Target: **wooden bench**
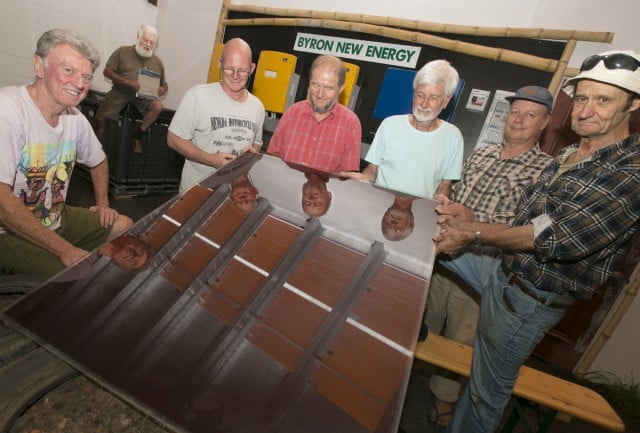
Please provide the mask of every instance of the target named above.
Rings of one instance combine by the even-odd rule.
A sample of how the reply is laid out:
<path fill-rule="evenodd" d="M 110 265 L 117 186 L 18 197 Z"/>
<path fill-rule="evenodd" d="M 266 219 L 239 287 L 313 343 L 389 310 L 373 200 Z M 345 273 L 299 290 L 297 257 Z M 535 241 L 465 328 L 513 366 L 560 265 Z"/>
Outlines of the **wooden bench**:
<path fill-rule="evenodd" d="M 606 400 L 596 392 L 590 389 L 529 367 L 523 366 L 515 383 L 513 395 L 517 397 L 547 408 L 547 414 L 538 427 L 538 433 L 545 433 L 552 423 L 556 414 L 560 412 L 612 431 L 624 431 L 625 427 L 623 422 Z M 429 333 L 425 341 L 417 343 L 415 354 L 415 358 L 464 376 L 470 376 L 471 360 L 473 351 L 472 347 L 462 344 L 441 336 Z M 502 431 L 511 431 L 515 426 L 519 415 L 514 412 L 511 418 Z"/>

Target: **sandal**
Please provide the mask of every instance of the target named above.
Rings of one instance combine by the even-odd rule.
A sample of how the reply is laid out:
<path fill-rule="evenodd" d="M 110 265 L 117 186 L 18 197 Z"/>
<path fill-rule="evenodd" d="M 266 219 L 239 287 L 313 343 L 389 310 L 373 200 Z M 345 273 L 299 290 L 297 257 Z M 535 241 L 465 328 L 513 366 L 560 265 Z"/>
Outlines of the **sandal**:
<path fill-rule="evenodd" d="M 450 423 L 453 413 L 453 404 L 436 398 L 432 405 L 429 420 L 432 427 L 435 431 L 445 431 Z M 449 410 L 445 410 L 441 412 L 443 406 L 449 406 Z M 438 404 L 440 402 L 440 410 Z"/>

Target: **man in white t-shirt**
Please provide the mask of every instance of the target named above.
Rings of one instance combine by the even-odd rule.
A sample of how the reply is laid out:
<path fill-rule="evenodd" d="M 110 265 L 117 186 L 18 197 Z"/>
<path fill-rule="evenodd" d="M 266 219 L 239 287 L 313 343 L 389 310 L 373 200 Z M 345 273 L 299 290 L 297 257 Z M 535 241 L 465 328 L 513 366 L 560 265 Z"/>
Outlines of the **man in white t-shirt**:
<path fill-rule="evenodd" d="M 87 40 L 71 31 L 60 29 L 47 30 L 39 39 L 33 59 L 35 81 L 25 86 L 4 87 L 0 89 L 0 139 L 4 152 L 0 160 L 0 272 L 50 276 L 79 261 L 90 251 L 127 230 L 132 224 L 132 220 L 110 208 L 108 197 L 108 168 L 105 154 L 87 119 L 76 107 L 86 96 L 100 59 L 96 48 Z M 73 169 L 77 162 L 89 168 L 95 195 L 95 206 L 85 209 L 66 205 L 65 201 Z"/>
<path fill-rule="evenodd" d="M 260 100 L 249 92 L 246 87 L 249 77 L 255 68 L 250 47 L 243 39 L 235 38 L 225 43 L 220 60 L 222 78 L 220 82 L 194 86 L 187 91 L 172 119 L 167 138 L 168 145 L 186 158 L 179 188 L 181 194 L 190 187 L 245 152 L 258 152 L 262 145 L 262 133 L 265 114 L 264 107 Z"/>

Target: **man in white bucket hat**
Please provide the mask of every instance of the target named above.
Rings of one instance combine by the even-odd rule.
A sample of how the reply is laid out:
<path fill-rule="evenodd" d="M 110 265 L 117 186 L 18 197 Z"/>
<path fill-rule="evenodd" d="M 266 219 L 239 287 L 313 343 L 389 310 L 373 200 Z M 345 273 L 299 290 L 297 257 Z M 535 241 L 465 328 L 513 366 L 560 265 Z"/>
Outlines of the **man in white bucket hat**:
<path fill-rule="evenodd" d="M 448 255 L 451 259 L 441 261 L 442 265 L 457 274 L 482 295 L 470 380 L 459 400 L 447 433 L 494 432 L 499 425 L 520 367 L 543 337 L 562 317 L 566 309 L 576 299 L 589 299 L 596 288 L 602 285 L 619 265 L 640 225 L 640 133 L 630 134 L 630 117 L 640 110 L 640 55 L 630 51 L 611 51 L 585 59 L 578 75 L 568 81 L 564 90 L 574 98 L 571 116 L 572 129 L 580 136 L 579 142 L 563 149 L 555 160 L 540 176 L 537 183 L 525 189 L 514 222 L 508 225 L 459 222 L 446 215 L 439 216 L 440 232 L 434 239 L 437 253 Z M 458 252 L 473 242 L 503 249 L 502 258 L 494 258 Z"/>
<path fill-rule="evenodd" d="M 640 55 L 630 50 L 624 51 L 609 51 L 596 55 L 591 56 L 583 61 L 579 74 L 567 81 L 564 87 L 565 92 L 571 96 L 574 95 L 576 83 L 582 79 L 587 79 L 615 85 L 636 94 L 640 94 L 640 74 L 637 72 L 640 67 Z"/>

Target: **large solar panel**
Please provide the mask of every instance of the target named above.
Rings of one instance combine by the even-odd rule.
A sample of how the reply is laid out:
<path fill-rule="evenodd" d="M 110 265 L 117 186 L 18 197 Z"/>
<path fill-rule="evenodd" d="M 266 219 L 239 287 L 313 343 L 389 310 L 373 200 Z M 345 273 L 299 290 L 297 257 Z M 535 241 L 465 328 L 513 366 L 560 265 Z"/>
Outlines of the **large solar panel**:
<path fill-rule="evenodd" d="M 301 210 L 301 189 L 310 172 L 292 169 L 275 157 L 247 154 L 143 218 L 127 234 L 145 242 L 155 253 L 142 269 L 125 269 L 103 249 L 96 250 L 85 261 L 57 275 L 5 312 L 5 316 L 22 330 L 80 370 L 175 431 L 240 433 L 245 432 L 393 432 L 397 430 L 433 263 L 436 202 L 407 196 L 414 221 L 413 231 L 403 240 L 391 241 L 382 234 L 382 217 L 396 199 L 396 194 L 361 182 L 328 177 L 327 187 L 334 197 L 325 216 L 311 218 Z M 249 179 L 259 193 L 253 209 L 238 207 L 230 197 L 233 181 L 243 176 Z"/>

